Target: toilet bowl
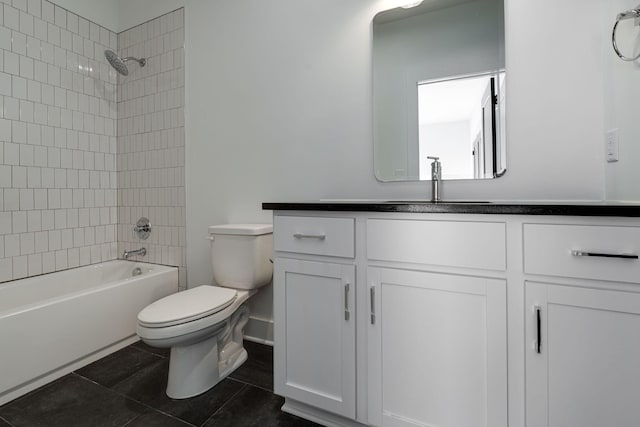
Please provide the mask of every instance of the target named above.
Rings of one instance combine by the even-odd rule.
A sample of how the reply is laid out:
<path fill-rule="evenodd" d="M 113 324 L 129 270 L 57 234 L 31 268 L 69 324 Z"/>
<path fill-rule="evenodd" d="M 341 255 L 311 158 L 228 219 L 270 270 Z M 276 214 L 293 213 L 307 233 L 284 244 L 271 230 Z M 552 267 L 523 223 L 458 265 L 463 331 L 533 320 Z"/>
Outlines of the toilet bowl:
<path fill-rule="evenodd" d="M 209 227 L 209 237 L 211 241 L 211 258 L 215 285 L 201 285 L 163 298 L 149 305 L 138 314 L 137 334 L 148 345 L 161 348 L 171 348 L 169 372 L 166 392 L 169 397 L 179 399 L 193 397 L 210 389 L 241 365 L 248 357 L 243 345 L 244 328 L 249 318 L 249 309 L 246 302 L 260 287 L 270 282 L 272 274 L 271 256 L 272 250 L 272 226 L 263 224 L 231 224 Z"/>

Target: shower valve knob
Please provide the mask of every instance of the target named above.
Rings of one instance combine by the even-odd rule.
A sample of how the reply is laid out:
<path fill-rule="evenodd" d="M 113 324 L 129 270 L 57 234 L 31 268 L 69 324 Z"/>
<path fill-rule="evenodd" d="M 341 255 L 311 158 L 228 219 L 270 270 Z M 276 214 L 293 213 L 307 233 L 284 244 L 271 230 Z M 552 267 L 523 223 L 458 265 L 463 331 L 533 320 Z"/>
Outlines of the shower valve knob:
<path fill-rule="evenodd" d="M 133 228 L 133 230 L 137 237 L 145 241 L 149 236 L 151 232 L 151 224 L 148 218 L 143 217 L 138 220 L 136 224 Z"/>

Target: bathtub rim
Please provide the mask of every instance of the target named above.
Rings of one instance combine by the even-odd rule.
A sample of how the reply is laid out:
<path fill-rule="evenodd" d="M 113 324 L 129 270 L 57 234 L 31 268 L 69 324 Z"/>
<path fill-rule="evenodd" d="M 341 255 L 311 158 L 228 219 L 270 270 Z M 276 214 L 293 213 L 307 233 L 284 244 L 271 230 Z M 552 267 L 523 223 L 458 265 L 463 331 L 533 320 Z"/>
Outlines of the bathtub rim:
<path fill-rule="evenodd" d="M 21 286 L 20 281 L 24 281 L 36 278 L 42 278 L 64 272 L 71 272 L 74 270 L 103 268 L 107 265 L 113 263 L 131 263 L 131 268 L 138 264 L 154 266 L 151 270 L 140 275 L 127 277 L 123 279 L 102 283 L 59 295 L 21 305 L 17 307 L 10 307 L 6 309 L 0 309 L 0 320 L 6 317 L 19 314 L 51 304 L 87 294 L 98 289 L 110 289 L 117 286 L 121 286 L 125 283 L 133 281 L 137 279 L 153 277 L 165 273 L 174 269 L 178 270 L 179 266 L 171 266 L 145 262 L 116 259 L 99 263 L 76 267 L 68 269 L 13 280 L 0 283 L 0 291 L 4 288 L 17 288 Z"/>

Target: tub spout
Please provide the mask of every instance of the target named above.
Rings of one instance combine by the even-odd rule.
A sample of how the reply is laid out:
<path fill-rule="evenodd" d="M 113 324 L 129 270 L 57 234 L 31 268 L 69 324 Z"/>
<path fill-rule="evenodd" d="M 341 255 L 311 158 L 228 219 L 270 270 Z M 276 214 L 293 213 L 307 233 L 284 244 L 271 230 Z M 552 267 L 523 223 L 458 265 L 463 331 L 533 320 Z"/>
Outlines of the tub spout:
<path fill-rule="evenodd" d="M 146 254 L 146 247 L 145 249 L 144 247 L 137 250 L 127 251 L 125 250 L 123 254 L 123 258 L 124 260 L 128 260 L 129 257 L 137 255 L 145 256 Z"/>

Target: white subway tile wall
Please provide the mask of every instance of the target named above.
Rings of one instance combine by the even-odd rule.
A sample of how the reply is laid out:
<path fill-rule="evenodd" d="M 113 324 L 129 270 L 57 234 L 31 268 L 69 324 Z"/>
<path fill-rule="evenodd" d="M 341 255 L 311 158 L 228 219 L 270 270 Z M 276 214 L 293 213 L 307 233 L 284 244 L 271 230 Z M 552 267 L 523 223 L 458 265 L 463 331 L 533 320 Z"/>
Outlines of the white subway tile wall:
<path fill-rule="evenodd" d="M 102 52 L 107 48 L 117 50 L 117 35 L 46 0 L 3 0 L 0 4 L 0 282 L 114 259 L 118 257 L 117 228 L 118 223 L 116 154 L 118 146 L 117 133 L 117 76 L 106 61 Z M 166 18 L 158 28 L 166 30 L 168 41 L 162 36 L 159 46 L 174 46 L 183 39 L 171 33 L 177 29 L 171 17 L 171 32 Z M 183 118 L 174 118 L 169 111 L 170 123 L 181 129 Z M 159 216 L 161 221 L 168 221 L 168 216 L 149 212 L 151 218 Z M 160 52 L 154 62 L 164 65 Z M 173 54 L 181 56 L 182 50 L 170 49 Z M 155 256 L 154 260 L 160 262 L 166 258 Z M 184 137 L 180 136 L 180 147 L 184 146 Z M 132 82 L 143 76 L 133 75 Z M 173 60 L 171 71 L 176 70 Z"/>
<path fill-rule="evenodd" d="M 147 250 L 147 256 L 133 258 L 161 264 L 178 266 L 180 274 L 180 288 L 186 287 L 185 173 L 184 93 L 184 9 L 179 9 L 118 34 L 119 53 L 123 57 L 146 58 L 146 66 L 141 67 L 133 61 L 128 61 L 129 76 L 118 76 L 117 95 L 117 159 L 118 181 L 117 199 L 118 213 L 118 251 L 137 249 L 144 246 Z M 133 227 L 140 217 L 147 217 L 153 226 L 149 240 L 140 241 L 133 233 Z M 109 160 L 94 156 L 95 166 L 106 164 Z"/>

